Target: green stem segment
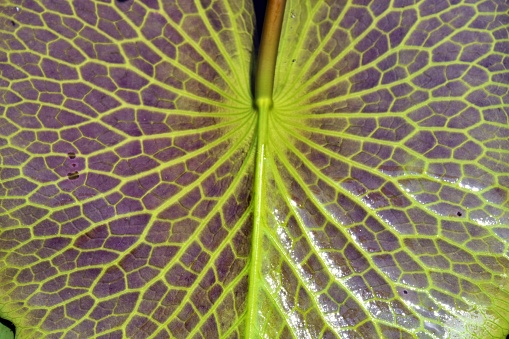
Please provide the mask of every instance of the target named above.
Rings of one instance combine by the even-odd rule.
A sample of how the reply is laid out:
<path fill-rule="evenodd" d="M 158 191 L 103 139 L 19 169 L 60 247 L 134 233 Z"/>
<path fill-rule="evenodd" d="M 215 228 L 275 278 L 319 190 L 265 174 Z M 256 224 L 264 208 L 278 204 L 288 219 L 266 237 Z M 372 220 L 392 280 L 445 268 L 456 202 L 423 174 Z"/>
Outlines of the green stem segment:
<path fill-rule="evenodd" d="M 273 88 L 276 62 L 286 0 L 269 0 L 266 11 L 258 59 L 258 63 L 255 78 L 255 102 L 258 113 L 257 140 L 256 167 L 254 182 L 253 221 L 252 242 L 250 261 L 248 304 L 245 338 L 249 339 L 258 337 L 259 326 L 258 321 L 264 317 L 259 311 L 264 308 L 261 299 L 262 259 L 263 227 L 267 222 L 263 205 L 267 180 L 265 159 L 267 150 L 268 115 L 273 105 Z"/>
<path fill-rule="evenodd" d="M 264 22 L 258 58 L 257 68 L 255 78 L 255 101 L 258 108 L 267 105 L 260 103 L 263 101 L 268 102 L 270 107 L 272 107 L 273 88 L 276 62 L 277 55 L 283 20 L 286 0 L 269 0 L 267 6 Z"/>

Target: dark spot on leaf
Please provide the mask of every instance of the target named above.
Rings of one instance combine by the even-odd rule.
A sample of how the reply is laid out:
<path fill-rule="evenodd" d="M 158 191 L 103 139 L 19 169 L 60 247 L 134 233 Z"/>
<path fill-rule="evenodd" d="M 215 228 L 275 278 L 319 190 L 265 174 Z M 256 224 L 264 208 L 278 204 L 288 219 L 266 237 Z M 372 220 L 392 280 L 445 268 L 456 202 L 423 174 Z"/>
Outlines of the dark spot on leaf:
<path fill-rule="evenodd" d="M 16 24 L 13 20 L 10 21 L 12 25 L 13 26 L 17 25 Z"/>
<path fill-rule="evenodd" d="M 118 0 L 116 1 L 121 3 L 129 1 L 130 0 Z"/>
<path fill-rule="evenodd" d="M 70 180 L 74 180 L 79 178 L 79 175 L 77 171 L 73 172 L 67 174 L 69 175 L 67 175 L 69 179 Z"/>
<path fill-rule="evenodd" d="M 403 290 L 404 295 L 405 294 L 408 294 L 408 291 L 407 290 Z"/>
<path fill-rule="evenodd" d="M 507 334 L 506 337 L 506 339 L 509 339 L 509 334 Z"/>
<path fill-rule="evenodd" d="M 458 218 L 459 217 L 463 216 L 462 215 L 462 214 L 459 210 L 457 213 Z"/>
<path fill-rule="evenodd" d="M 76 167 L 76 164 L 72 164 L 72 167 Z"/>
<path fill-rule="evenodd" d="M 75 159 L 76 156 L 74 152 L 70 152 L 66 155 L 68 155 L 69 159 Z"/>
<path fill-rule="evenodd" d="M 293 64 L 296 60 L 297 59 L 292 59 Z"/>
<path fill-rule="evenodd" d="M 10 321 L 6 319 L 2 318 L 0 318 L 0 326 L 2 326 L 2 325 L 6 327 L 13 332 L 15 338 L 16 334 L 16 328 L 14 324 Z"/>

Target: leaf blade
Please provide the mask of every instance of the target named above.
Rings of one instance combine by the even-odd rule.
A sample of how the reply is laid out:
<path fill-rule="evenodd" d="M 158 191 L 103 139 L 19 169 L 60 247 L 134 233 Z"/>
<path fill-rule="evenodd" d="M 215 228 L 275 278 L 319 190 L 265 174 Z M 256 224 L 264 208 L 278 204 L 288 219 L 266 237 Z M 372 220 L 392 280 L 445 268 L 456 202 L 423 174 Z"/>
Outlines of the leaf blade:
<path fill-rule="evenodd" d="M 1 201 L 8 208 L 2 210 L 2 295 L 9 296 L 9 301 L 2 306 L 2 314 L 16 321 L 19 336 L 63 336 L 72 332 L 91 337 L 106 335 L 119 336 L 155 337 L 197 335 L 221 336 L 242 333 L 247 279 L 245 261 L 248 256 L 251 176 L 254 153 L 252 146 L 254 118 L 248 85 L 253 23 L 251 4 L 244 2 L 115 2 L 104 4 L 88 1 L 59 5 L 51 3 L 8 4 L 1 10 L 4 18 L 12 18 L 16 25 L 1 26 L 5 38 L 2 43 L 3 78 L 9 85 L 4 88 L 2 119 L 2 141 L 2 187 L 9 197 Z"/>
<path fill-rule="evenodd" d="M 492 85 L 487 60 L 501 57 L 495 32 L 504 22 L 503 6 L 496 9 L 461 3 L 433 8 L 429 2 L 407 4 L 402 2 L 386 3 L 315 3 L 291 1 L 284 24 L 276 77 L 275 109 L 272 116 L 270 148 L 275 189 L 268 194 L 272 199 L 266 212 L 269 217 L 267 231 L 273 235 L 269 243 L 288 261 L 274 265 L 262 278 L 273 283 L 272 300 L 288 314 L 288 323 L 296 322 L 310 338 L 327 335 L 343 337 L 398 336 L 451 337 L 502 336 L 507 329 L 507 316 L 502 305 L 507 301 L 506 284 L 507 264 L 503 249 L 508 245 L 499 232 L 507 227 L 507 185 L 499 183 L 507 173 L 503 152 L 497 154 L 491 147 L 505 141 L 503 136 L 490 144 L 482 142 L 474 131 L 492 129 L 483 119 L 498 109 L 506 116 L 506 86 Z M 315 302 L 302 309 L 295 300 L 297 284 L 316 287 L 302 293 Z M 293 268 L 293 283 L 286 282 L 280 275 L 286 264 Z M 504 202 L 494 206 L 486 193 L 492 190 L 499 192 Z M 500 94 L 484 99 L 479 90 Z M 492 18 L 492 27 L 478 25 L 488 17 Z M 498 260 L 500 266 L 485 265 L 489 260 Z M 474 229 L 484 234 L 484 245 Z M 422 305 L 433 308 L 435 313 L 421 309 Z M 507 125 L 498 125 L 495 130 L 507 130 Z M 489 159 L 498 158 L 497 165 L 483 156 L 489 154 Z M 497 322 L 496 327 L 485 327 L 491 321 Z M 500 14 L 486 14 L 491 10 L 501 10 Z M 461 53 L 451 47 L 462 45 Z"/>

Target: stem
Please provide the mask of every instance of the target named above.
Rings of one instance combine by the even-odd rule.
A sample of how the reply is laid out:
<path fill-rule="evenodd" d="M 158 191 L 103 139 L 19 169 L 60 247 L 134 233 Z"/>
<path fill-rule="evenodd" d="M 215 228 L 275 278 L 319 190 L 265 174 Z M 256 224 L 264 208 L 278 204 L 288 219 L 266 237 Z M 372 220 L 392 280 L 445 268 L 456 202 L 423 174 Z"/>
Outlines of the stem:
<path fill-rule="evenodd" d="M 257 107 L 264 106 L 261 101 L 269 102 L 269 107 L 272 107 L 273 88 L 275 71 L 276 61 L 284 14 L 286 0 L 269 0 L 267 6 L 262 32 L 257 68 L 255 78 L 255 100 Z"/>

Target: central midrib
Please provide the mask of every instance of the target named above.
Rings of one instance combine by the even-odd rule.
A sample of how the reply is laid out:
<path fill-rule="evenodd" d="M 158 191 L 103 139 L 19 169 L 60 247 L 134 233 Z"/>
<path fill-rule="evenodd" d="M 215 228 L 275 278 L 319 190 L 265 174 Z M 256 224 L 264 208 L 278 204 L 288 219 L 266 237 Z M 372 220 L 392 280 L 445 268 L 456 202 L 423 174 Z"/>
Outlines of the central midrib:
<path fill-rule="evenodd" d="M 259 301 L 258 294 L 261 275 L 263 227 L 266 223 L 264 211 L 262 207 L 265 194 L 264 189 L 266 181 L 266 176 L 264 162 L 267 150 L 268 116 L 273 108 L 273 88 L 276 62 L 286 0 L 269 0 L 266 9 L 255 76 L 255 104 L 258 115 L 257 134 L 257 150 L 255 175 L 253 188 L 254 196 L 253 228 L 250 258 L 249 287 L 247 307 L 246 338 L 253 338 L 257 336 L 257 323 L 259 307 Z"/>

